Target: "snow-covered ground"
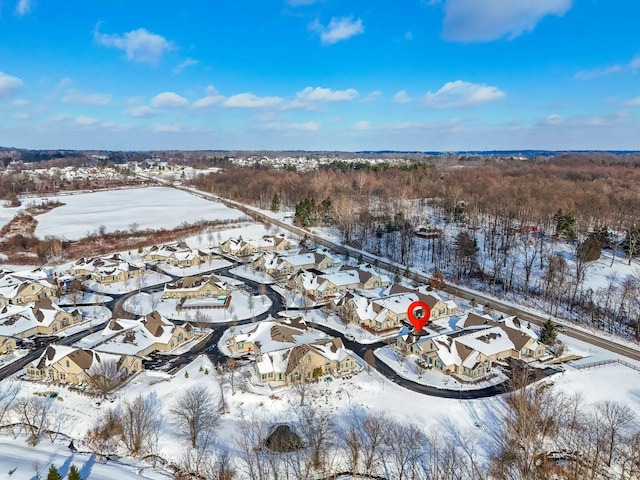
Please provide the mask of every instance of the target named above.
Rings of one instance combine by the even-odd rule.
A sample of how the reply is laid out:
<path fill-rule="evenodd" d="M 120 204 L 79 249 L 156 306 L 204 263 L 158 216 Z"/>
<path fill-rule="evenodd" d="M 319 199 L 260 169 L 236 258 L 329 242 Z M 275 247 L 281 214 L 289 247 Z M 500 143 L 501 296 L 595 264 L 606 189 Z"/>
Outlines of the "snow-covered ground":
<path fill-rule="evenodd" d="M 125 282 L 116 282 L 109 284 L 105 284 L 90 280 L 86 280 L 83 284 L 86 288 L 94 292 L 97 292 L 109 294 L 125 294 L 147 287 L 163 284 L 171 280 L 171 277 L 157 272 L 148 272 L 142 276 L 130 279 Z"/>
<path fill-rule="evenodd" d="M 7 435 L 1 435 L 0 440 L 0 471 L 13 480 L 32 480 L 46 477 L 50 465 L 54 465 L 62 477 L 65 479 L 72 464 L 76 466 L 83 480 L 139 480 L 143 479 L 154 480 L 168 480 L 174 478 L 169 472 L 153 468 L 148 465 L 133 459 L 127 459 L 117 462 L 111 461 L 104 463 L 96 455 L 73 453 L 67 448 L 69 441 L 61 438 L 52 443 L 48 441 L 43 442 L 36 448 L 29 446 L 22 437 L 15 439 Z"/>
<path fill-rule="evenodd" d="M 101 304 L 106 303 L 114 299 L 110 296 L 87 292 L 81 292 L 77 297 L 70 295 L 65 295 L 60 298 L 57 302 L 58 305 L 63 306 L 71 306 L 79 304 L 83 304 L 87 305 L 92 304 Z"/>
<path fill-rule="evenodd" d="M 241 212 L 227 207 L 219 203 L 209 201 L 173 188 L 161 187 L 149 187 L 138 189 L 127 189 L 47 197 L 47 201 L 57 199 L 66 204 L 36 217 L 38 221 L 36 235 L 41 238 L 51 235 L 73 240 L 81 238 L 97 230 L 104 225 L 106 233 L 118 230 L 145 229 L 174 228 L 185 222 L 194 223 L 203 220 L 207 221 L 220 220 L 238 220 L 246 216 Z"/>
<path fill-rule="evenodd" d="M 257 271 L 251 267 L 245 266 L 238 266 L 228 271 L 232 274 L 246 279 L 248 279 L 258 283 L 267 284 L 273 284 L 275 280 L 272 276 L 266 273 Z"/>
<path fill-rule="evenodd" d="M 193 321 L 197 316 L 198 322 L 215 323 L 221 323 L 254 318 L 267 312 L 272 307 L 272 302 L 267 296 L 259 295 L 255 296 L 243 290 L 239 289 L 231 292 L 231 299 L 228 308 L 206 308 L 177 310 L 178 300 L 172 299 L 161 299 L 162 292 L 150 294 L 146 293 L 135 294 L 124 301 L 123 307 L 126 311 L 136 315 L 144 315 L 151 313 L 154 309 L 167 318 L 174 320 L 186 320 Z"/>

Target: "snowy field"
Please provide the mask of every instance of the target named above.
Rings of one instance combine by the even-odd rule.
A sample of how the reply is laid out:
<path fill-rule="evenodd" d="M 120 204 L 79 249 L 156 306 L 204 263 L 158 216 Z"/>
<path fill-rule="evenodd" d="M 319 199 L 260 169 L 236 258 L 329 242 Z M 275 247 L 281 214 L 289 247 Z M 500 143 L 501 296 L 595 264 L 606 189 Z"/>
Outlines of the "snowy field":
<path fill-rule="evenodd" d="M 96 231 L 103 224 L 107 232 L 118 230 L 130 230 L 134 223 L 138 229 L 172 229 L 185 222 L 192 223 L 202 220 L 208 221 L 221 220 L 238 220 L 245 217 L 241 212 L 227 207 L 219 203 L 209 201 L 172 188 L 162 187 L 150 187 L 139 189 L 128 189 L 47 197 L 47 201 L 57 199 L 66 204 L 37 217 L 38 223 L 35 235 L 41 238 L 50 235 L 62 237 L 71 240 L 78 239 Z"/>

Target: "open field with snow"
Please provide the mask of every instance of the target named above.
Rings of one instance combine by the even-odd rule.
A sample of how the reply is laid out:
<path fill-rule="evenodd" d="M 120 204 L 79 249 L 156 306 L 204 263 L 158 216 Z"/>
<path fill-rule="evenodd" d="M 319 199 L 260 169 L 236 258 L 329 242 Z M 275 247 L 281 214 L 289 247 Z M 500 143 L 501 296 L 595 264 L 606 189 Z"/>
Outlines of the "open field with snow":
<path fill-rule="evenodd" d="M 81 238 L 103 226 L 108 233 L 117 230 L 130 230 L 134 223 L 137 229 L 172 229 L 185 222 L 194 223 L 199 221 L 230 220 L 238 220 L 244 217 L 242 213 L 215 202 L 211 202 L 179 190 L 165 187 L 150 187 L 138 189 L 128 189 L 47 197 L 47 200 L 59 200 L 65 204 L 37 217 L 38 225 L 35 234 L 41 238 L 51 235 L 73 240 Z"/>

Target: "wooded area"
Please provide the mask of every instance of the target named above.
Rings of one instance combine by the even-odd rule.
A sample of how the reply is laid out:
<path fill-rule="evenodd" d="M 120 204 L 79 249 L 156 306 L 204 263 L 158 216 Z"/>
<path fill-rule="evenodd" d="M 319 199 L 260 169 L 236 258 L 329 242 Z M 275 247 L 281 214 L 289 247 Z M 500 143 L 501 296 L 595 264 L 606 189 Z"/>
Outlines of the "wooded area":
<path fill-rule="evenodd" d="M 609 287 L 598 289 L 584 288 L 585 274 L 590 263 L 598 259 L 602 248 L 630 265 L 633 257 L 640 253 L 640 158 L 635 155 L 587 154 L 567 154 L 530 160 L 492 159 L 442 166 L 416 162 L 400 166 L 338 163 L 314 172 L 232 168 L 194 180 L 199 189 L 267 209 L 295 212 L 296 223 L 302 226 L 334 225 L 339 230 L 343 242 L 427 272 L 443 271 L 449 279 L 459 282 L 479 281 L 494 294 L 539 299 L 539 306 L 554 314 L 564 313 L 609 331 L 640 338 L 640 273 L 622 278 L 612 276 Z M 413 231 L 421 225 L 436 232 L 430 240 L 416 237 Z M 571 250 L 569 257 L 556 254 L 558 242 L 567 242 Z"/>

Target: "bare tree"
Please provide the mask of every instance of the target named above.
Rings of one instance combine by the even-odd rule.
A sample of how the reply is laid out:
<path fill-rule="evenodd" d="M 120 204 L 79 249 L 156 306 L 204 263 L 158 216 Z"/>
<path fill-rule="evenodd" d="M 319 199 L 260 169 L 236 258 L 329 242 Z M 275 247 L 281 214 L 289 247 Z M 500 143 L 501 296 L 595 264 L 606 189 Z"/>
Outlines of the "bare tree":
<path fill-rule="evenodd" d="M 106 456 L 114 452 L 123 434 L 123 429 L 122 420 L 118 412 L 112 409 L 107 409 L 101 417 L 97 418 L 96 422 L 88 431 L 85 437 L 85 441 L 89 447 L 99 454 Z"/>
<path fill-rule="evenodd" d="M 110 392 L 116 388 L 124 381 L 124 373 L 118 369 L 118 361 L 114 359 L 108 358 L 98 362 L 93 362 L 93 363 L 88 371 L 87 382 L 90 387 L 102 394 L 103 398 Z"/>
<path fill-rule="evenodd" d="M 344 425 L 341 437 L 344 439 L 349 469 L 353 472 L 360 472 L 366 475 L 371 475 L 376 469 L 380 465 L 380 461 L 386 436 L 388 432 L 389 422 L 385 415 L 381 412 L 375 412 L 371 413 L 358 410 L 352 410 L 349 415 Z"/>
<path fill-rule="evenodd" d="M 160 425 L 157 413 L 159 408 L 157 397 L 153 392 L 145 397 L 139 396 L 132 401 L 125 401 L 123 405 L 121 414 L 122 426 L 122 438 L 130 454 L 137 455 L 151 449 L 151 444 L 155 434 Z"/>
<path fill-rule="evenodd" d="M 616 445 L 621 437 L 634 421 L 636 417 L 632 410 L 626 405 L 613 401 L 606 400 L 596 404 L 596 408 L 597 416 L 603 425 L 606 432 L 607 440 L 607 467 L 611 466 Z"/>
<path fill-rule="evenodd" d="M 219 419 L 216 403 L 208 387 L 201 385 L 188 388 L 174 403 L 170 410 L 170 414 L 175 425 L 181 435 L 189 440 L 193 449 L 199 446 L 205 446 L 211 432 L 217 426 Z"/>
<path fill-rule="evenodd" d="M 10 380 L 0 385 L 0 427 L 4 426 L 4 420 L 6 415 L 11 409 L 13 405 L 15 400 L 20 392 L 21 389 L 20 382 Z"/>
<path fill-rule="evenodd" d="M 304 405 L 305 399 L 306 397 L 312 389 L 314 384 L 312 362 L 310 354 L 306 353 L 308 348 L 305 344 L 300 346 L 294 347 L 291 352 L 289 358 L 290 363 L 296 362 L 295 372 L 291 374 L 292 388 L 298 395 L 300 399 L 300 406 Z"/>
<path fill-rule="evenodd" d="M 228 377 L 232 392 L 233 396 L 235 393 L 235 373 L 239 367 L 238 362 L 234 359 L 232 357 L 228 357 L 223 367 L 224 372 Z"/>
<path fill-rule="evenodd" d="M 18 399 L 13 406 L 14 410 L 26 428 L 29 434 L 29 443 L 34 446 L 37 444 L 41 436 L 49 427 L 51 419 L 50 415 L 53 405 L 53 398 L 49 397 L 26 396 Z"/>
<path fill-rule="evenodd" d="M 71 281 L 69 285 L 69 296 L 75 308 L 77 305 L 83 298 L 84 294 L 82 288 L 82 284 L 79 280 L 75 279 L 75 280 Z"/>
<path fill-rule="evenodd" d="M 417 471 L 417 466 L 419 458 L 425 453 L 422 447 L 426 441 L 426 437 L 423 431 L 415 425 L 410 423 L 402 423 L 395 421 L 390 421 L 386 431 L 384 445 L 382 449 L 384 453 L 381 457 L 386 473 L 395 479 L 400 480 L 411 478 L 415 478 Z"/>
<path fill-rule="evenodd" d="M 334 422 L 330 415 L 316 408 L 309 406 L 304 406 L 297 409 L 297 413 L 302 439 L 307 448 L 311 466 L 315 469 L 324 473 L 328 473 L 326 468 L 331 456 L 330 453 L 335 444 L 334 440 L 335 436 L 335 427 Z"/>
<path fill-rule="evenodd" d="M 367 373 L 370 373 L 372 368 L 375 368 L 375 361 L 376 363 L 375 355 L 372 349 L 367 349 L 365 352 L 364 357 L 363 357 L 366 364 Z"/>

